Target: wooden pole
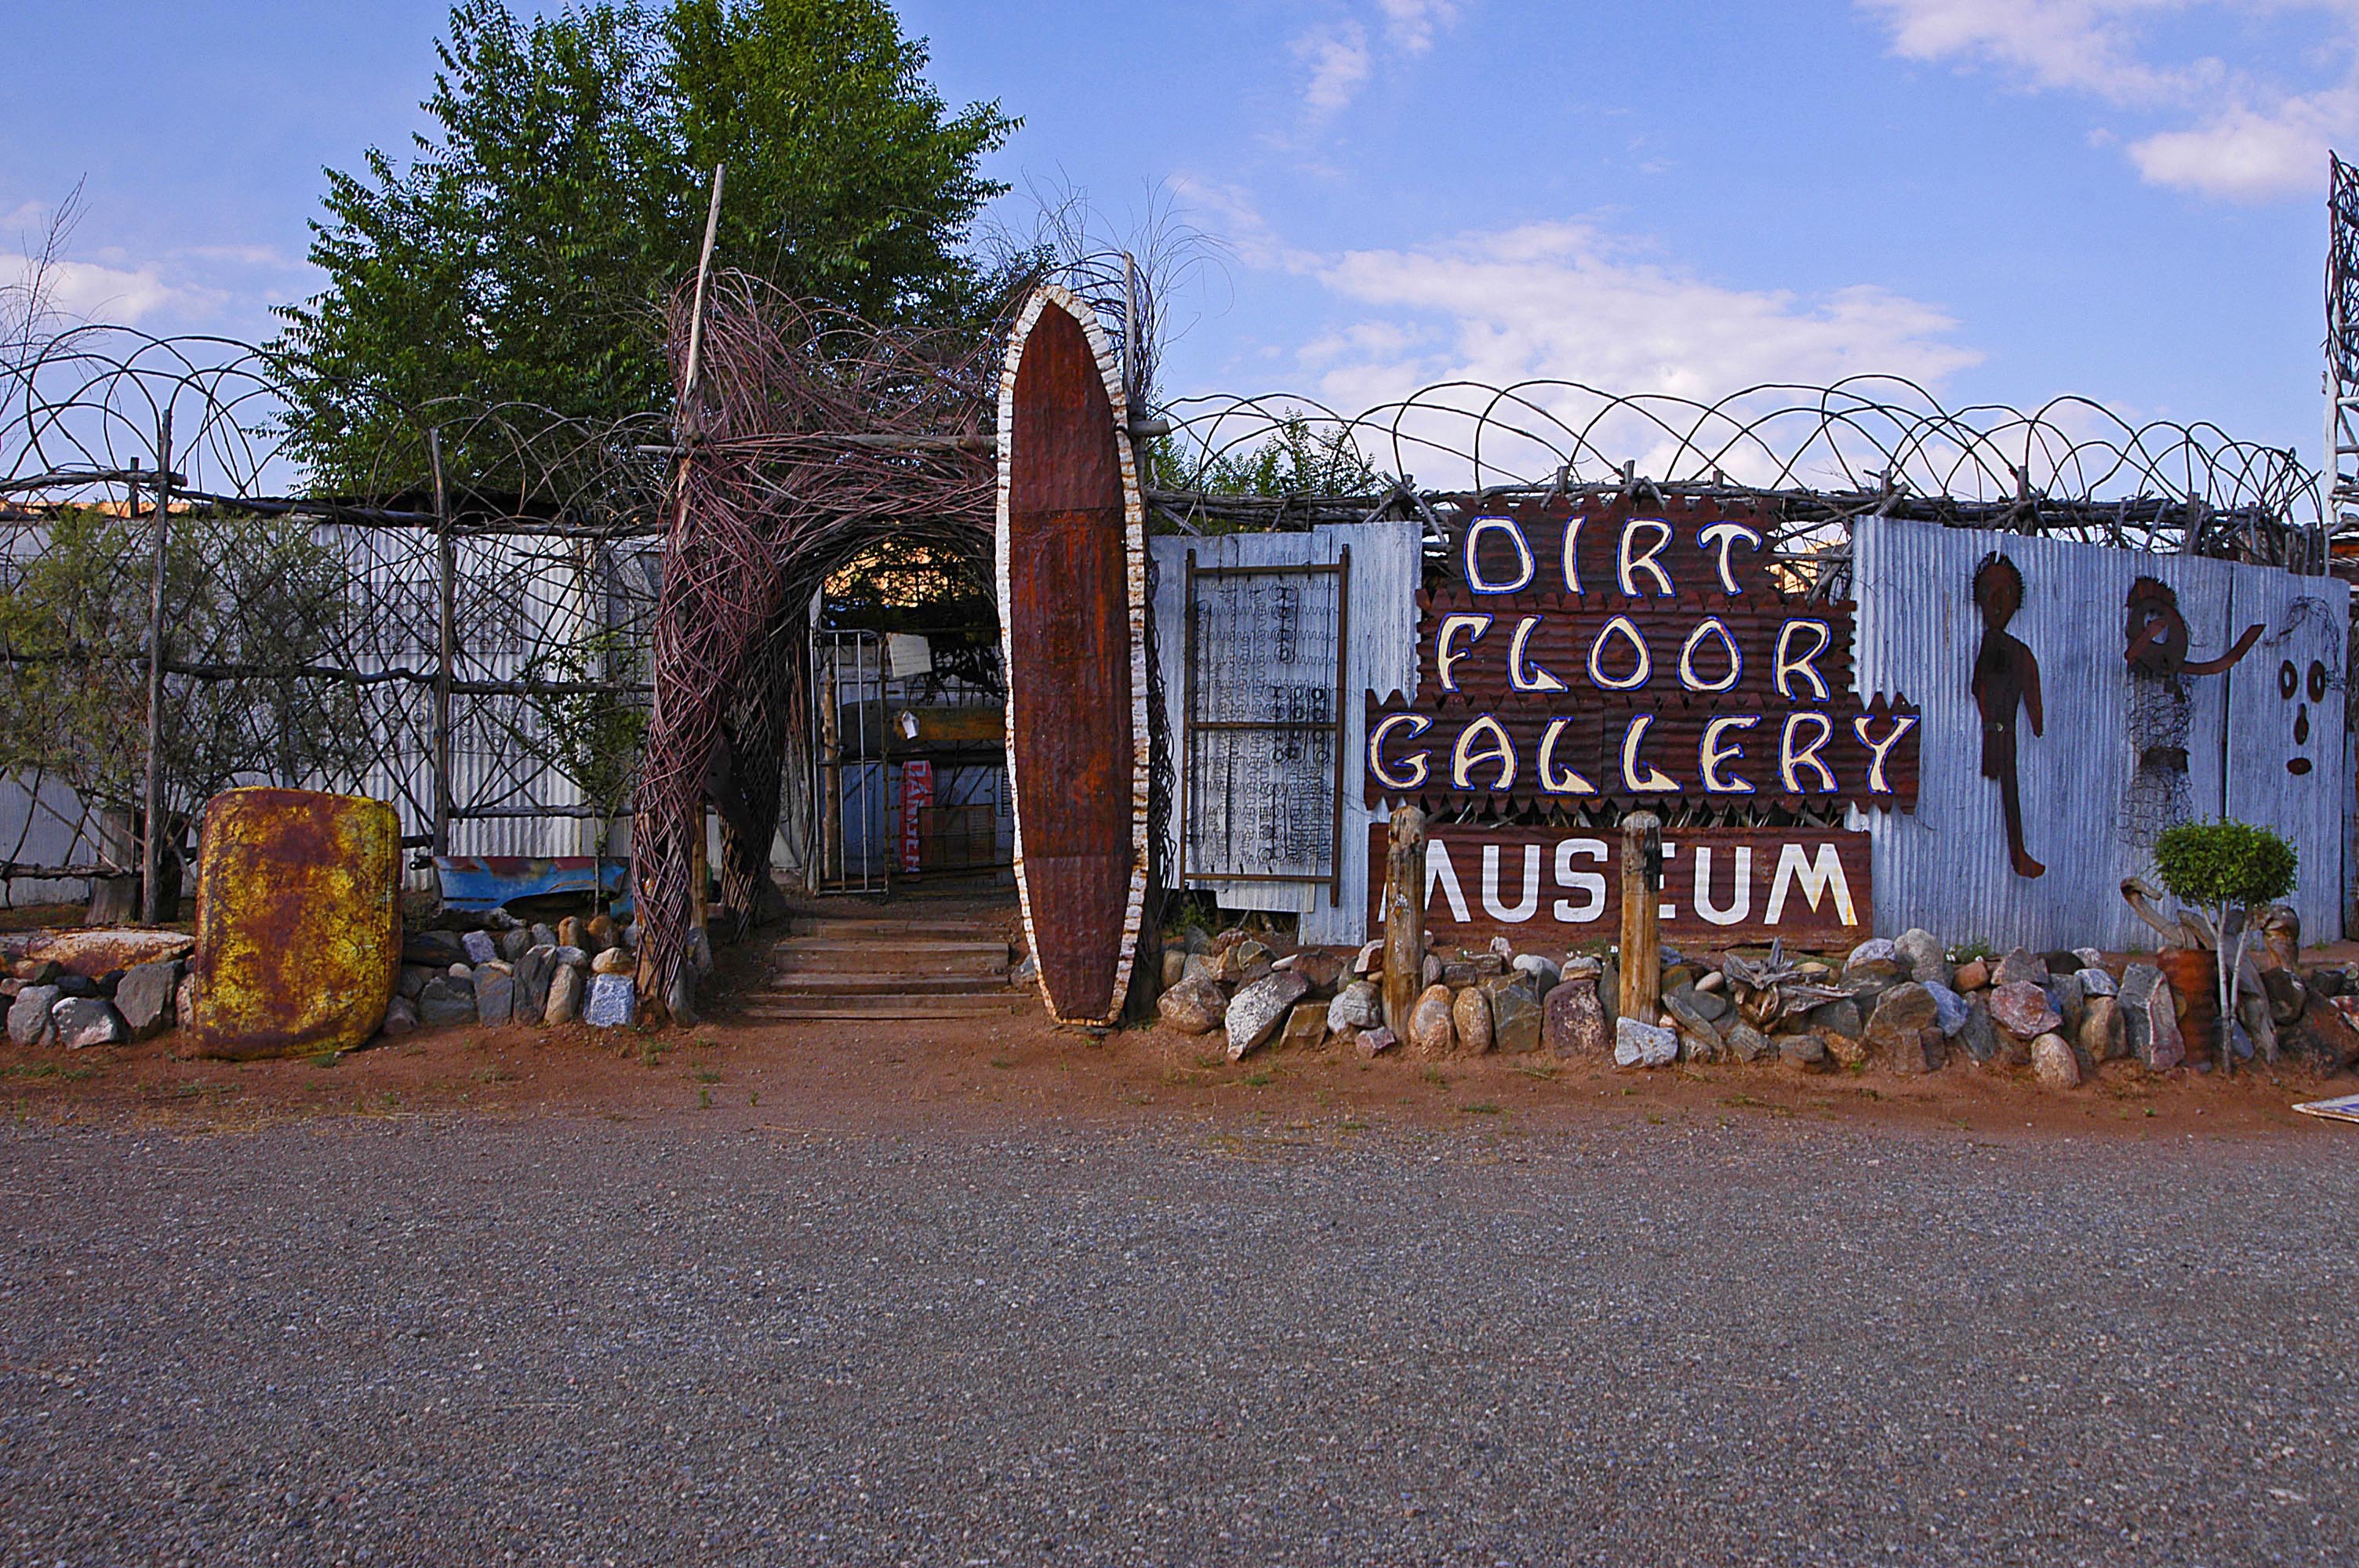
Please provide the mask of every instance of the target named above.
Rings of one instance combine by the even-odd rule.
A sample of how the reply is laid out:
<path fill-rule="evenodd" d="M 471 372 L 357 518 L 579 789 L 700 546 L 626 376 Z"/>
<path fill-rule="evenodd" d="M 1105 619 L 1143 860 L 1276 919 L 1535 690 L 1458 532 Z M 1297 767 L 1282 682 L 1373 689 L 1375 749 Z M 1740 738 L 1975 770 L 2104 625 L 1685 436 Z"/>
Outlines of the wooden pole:
<path fill-rule="evenodd" d="M 454 806 L 451 723 L 455 653 L 455 542 L 452 536 L 439 428 L 429 427 L 427 432 L 438 537 L 438 654 L 431 712 L 431 762 L 433 772 L 432 854 L 440 858 L 450 854 L 450 827 Z"/>
<path fill-rule="evenodd" d="M 161 883 L 163 837 L 166 830 L 163 782 L 164 769 L 160 744 L 163 718 L 168 514 L 172 436 L 171 409 L 167 406 L 160 417 L 153 517 L 153 543 L 146 722 L 145 831 L 143 839 L 141 911 L 143 923 L 154 926 L 162 919 Z"/>
<path fill-rule="evenodd" d="M 1422 989 L 1422 973 L 1426 950 L 1423 908 L 1427 849 L 1427 818 L 1420 807 L 1404 804 L 1391 812 L 1384 902 L 1385 937 L 1382 1003 L 1386 1026 L 1406 1040 L 1410 1013 Z"/>
<path fill-rule="evenodd" d="M 1660 1013 L 1659 906 L 1663 860 L 1660 820 L 1652 813 L 1637 812 L 1623 819 L 1620 869 L 1620 935 L 1618 1014 L 1655 1024 Z"/>

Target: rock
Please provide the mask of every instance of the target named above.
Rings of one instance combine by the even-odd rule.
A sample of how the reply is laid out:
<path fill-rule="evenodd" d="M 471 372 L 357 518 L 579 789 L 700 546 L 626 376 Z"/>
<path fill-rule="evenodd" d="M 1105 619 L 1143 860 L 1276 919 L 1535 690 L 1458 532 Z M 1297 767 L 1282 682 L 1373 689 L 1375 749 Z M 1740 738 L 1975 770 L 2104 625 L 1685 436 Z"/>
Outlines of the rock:
<path fill-rule="evenodd" d="M 516 989 L 512 968 L 504 962 L 494 962 L 478 967 L 474 979 L 477 1022 L 484 1027 L 506 1027 L 514 1019 Z"/>
<path fill-rule="evenodd" d="M 1865 1032 L 1860 1006 L 1855 1000 L 1846 999 L 1829 1001 L 1810 1010 L 1805 1017 L 1810 1030 L 1822 1035 L 1851 1041 L 1862 1040 Z"/>
<path fill-rule="evenodd" d="M 1815 959 L 1810 959 L 1796 965 L 1797 975 L 1804 980 L 1815 983 L 1824 983 L 1836 973 L 1829 965 Z"/>
<path fill-rule="evenodd" d="M 496 940 L 498 955 L 504 961 L 514 963 L 532 946 L 533 938 L 528 929 L 519 926 L 501 932 Z"/>
<path fill-rule="evenodd" d="M 1268 947 L 1258 941 L 1245 940 L 1233 944 L 1221 954 L 1222 966 L 1220 977 L 1226 983 L 1246 986 L 1256 983 L 1272 972 L 1272 956 Z"/>
<path fill-rule="evenodd" d="M 1703 989 L 1700 981 L 1697 985 L 1680 988 L 1676 993 L 1690 1009 L 1716 1030 L 1723 1028 L 1735 1009 L 1726 997 L 1715 991 Z M 1719 979 L 1716 974 L 1705 979 Z"/>
<path fill-rule="evenodd" d="M 1297 973 L 1271 973 L 1245 986 L 1231 999 L 1223 1017 L 1228 1038 L 1227 1055 L 1234 1062 L 1265 1042 L 1277 1029 L 1294 1004 L 1306 995 L 1310 982 Z"/>
<path fill-rule="evenodd" d="M 631 955 L 618 946 L 611 946 L 599 950 L 592 959 L 591 968 L 594 975 L 632 974 L 636 972 L 636 961 Z"/>
<path fill-rule="evenodd" d="M 1420 970 L 1420 983 L 1428 988 L 1441 982 L 1444 965 L 1438 954 L 1428 952 L 1423 958 Z"/>
<path fill-rule="evenodd" d="M 2271 1021 L 2279 1025 L 2290 1024 L 2300 1016 L 2308 1002 L 2307 988 L 2291 968 L 2271 968 L 2259 971 L 2259 979 L 2266 996 Z"/>
<path fill-rule="evenodd" d="M 1228 1006 L 1228 995 L 1222 986 L 1208 976 L 1200 974 L 1184 978 L 1180 984 L 1165 991 L 1156 1001 L 1161 1021 L 1184 1035 L 1201 1035 L 1222 1026 Z"/>
<path fill-rule="evenodd" d="M 447 978 L 472 983 L 473 970 L 471 965 L 462 962 L 451 965 L 443 973 Z"/>
<path fill-rule="evenodd" d="M 1012 988 L 1025 988 L 1036 985 L 1038 980 L 1039 973 L 1037 957 L 1027 954 L 1009 974 L 1008 982 Z"/>
<path fill-rule="evenodd" d="M 1852 1038 L 1817 1031 L 1825 1042 L 1830 1054 L 1843 1067 L 1854 1068 L 1863 1066 L 1869 1058 L 1870 1049 L 1864 1037 Z"/>
<path fill-rule="evenodd" d="M 1451 992 L 1449 987 L 1436 983 L 1426 988 L 1412 1009 L 1408 1025 L 1408 1044 L 1421 1058 L 1431 1059 L 1448 1056 L 1456 1049 L 1456 1040 Z"/>
<path fill-rule="evenodd" d="M 2085 996 L 2075 970 L 2068 975 L 2051 975 L 2047 989 L 2051 1002 L 2062 1021 L 2061 1033 L 2069 1037 L 2077 1031 L 2085 1002 Z"/>
<path fill-rule="evenodd" d="M 2114 977 L 2104 968 L 2092 966 L 2084 968 L 2075 973 L 2085 1000 L 2098 996 L 2114 997 L 2118 994 L 2118 986 Z"/>
<path fill-rule="evenodd" d="M 2018 946 L 2001 958 L 1991 972 L 1994 985 L 2027 983 L 2044 985 L 2050 972 L 2045 959 Z"/>
<path fill-rule="evenodd" d="M 531 1024 L 541 1022 L 545 1015 L 549 988 L 554 967 L 555 947 L 535 943 L 515 965 L 516 995 L 514 1015 L 517 1022 Z"/>
<path fill-rule="evenodd" d="M 1536 978 L 1525 970 L 1487 981 L 1483 988 L 1489 1000 L 1493 1024 L 1493 1049 L 1504 1054 L 1524 1054 L 1539 1049 L 1542 1040 L 1544 1018 L 1539 996 L 1532 989 Z"/>
<path fill-rule="evenodd" d="M 552 951 L 552 964 L 558 967 L 579 967 L 586 969 L 590 961 L 590 955 L 581 947 L 571 946 L 560 946 Z"/>
<path fill-rule="evenodd" d="M 1398 1041 L 1391 1030 L 1379 1026 L 1375 1028 L 1359 1032 L 1353 1042 L 1354 1052 L 1364 1060 L 1371 1059 L 1396 1046 Z"/>
<path fill-rule="evenodd" d="M 2063 1022 L 2043 986 L 2029 981 L 2002 981 L 1993 991 L 1990 1002 L 1991 1016 L 1999 1028 L 2026 1043 L 2060 1028 Z"/>
<path fill-rule="evenodd" d="M 1609 1031 L 1618 1016 L 1620 1001 L 1619 984 L 1620 974 L 1618 957 L 1608 957 L 1603 961 L 1598 982 L 1597 994 Z"/>
<path fill-rule="evenodd" d="M 2125 1017 L 2128 1048 L 2152 1071 L 2166 1071 L 2185 1065 L 2185 1047 L 2177 1019 L 2176 1000 L 2169 983 L 2156 966 L 2136 961 L 2125 968 L 2118 987 L 2117 1002 Z"/>
<path fill-rule="evenodd" d="M 2000 1042 L 1984 997 L 1977 995 L 1968 999 L 1968 1019 L 1953 1038 L 1956 1044 L 1966 1052 L 1969 1058 L 1979 1065 L 1987 1065 L 1996 1060 L 2001 1053 Z"/>
<path fill-rule="evenodd" d="M 1321 1001 L 1307 1000 L 1296 1003 L 1288 1014 L 1278 1040 L 1282 1049 L 1314 1050 L 1322 1047 L 1328 1041 L 1327 1004 Z"/>
<path fill-rule="evenodd" d="M 1727 984 L 1727 977 L 1718 969 L 1705 972 L 1696 982 L 1694 988 L 1699 994 L 1711 995 L 1724 995 Z"/>
<path fill-rule="evenodd" d="M 1965 999 L 1947 986 L 1937 981 L 1919 981 L 1934 1001 L 1937 1013 L 1937 1025 L 1945 1039 L 1954 1037 L 1965 1025 L 1972 1011 Z"/>
<path fill-rule="evenodd" d="M 1327 1026 L 1331 1031 L 1375 1029 L 1382 1025 L 1381 991 L 1375 982 L 1361 980 L 1345 986 L 1327 1006 Z"/>
<path fill-rule="evenodd" d="M 1658 988 L 1658 994 L 1684 988 L 1691 989 L 1702 971 L 1698 967 L 1677 960 L 1675 957 L 1666 956 Z"/>
<path fill-rule="evenodd" d="M 175 999 L 182 967 L 176 959 L 140 964 L 127 971 L 117 986 L 114 1000 L 116 1010 L 122 1016 L 129 1040 L 139 1041 L 153 1038 L 173 1028 Z"/>
<path fill-rule="evenodd" d="M 1595 981 L 1601 979 L 1606 968 L 1600 959 L 1593 956 L 1568 956 L 1560 970 L 1560 983 L 1586 979 Z"/>
<path fill-rule="evenodd" d="M 1832 1055 L 1824 1037 L 1814 1032 L 1782 1036 L 1776 1042 L 1781 1059 L 1806 1068 L 1821 1069 L 1830 1063 Z"/>
<path fill-rule="evenodd" d="M 1598 996 L 1597 980 L 1593 975 L 1570 979 L 1549 990 L 1542 1004 L 1542 1044 L 1557 1057 L 1603 1055 L 1612 1045 L 1605 1012 Z"/>
<path fill-rule="evenodd" d="M 52 1037 L 51 1010 L 62 995 L 54 983 L 27 985 L 19 993 L 8 1010 L 6 1023 L 7 1037 L 12 1045 L 29 1046 L 49 1043 Z"/>
<path fill-rule="evenodd" d="M 1643 1022 L 1630 1016 L 1617 1020 L 1614 1059 L 1618 1065 L 1657 1068 L 1670 1065 L 1677 1058 L 1680 1039 L 1675 1031 Z"/>
<path fill-rule="evenodd" d="M 2345 994 L 2349 988 L 2348 978 L 2343 970 L 2325 966 L 2309 970 L 2303 977 L 2306 989 L 2312 995 L 2330 999 Z"/>
<path fill-rule="evenodd" d="M 1182 979 L 1200 978 L 1215 982 L 1219 980 L 1222 966 L 1219 957 L 1209 954 L 1187 954 L 1182 968 Z"/>
<path fill-rule="evenodd" d="M 479 966 L 497 960 L 501 957 L 495 938 L 489 933 L 480 930 L 472 930 L 462 934 L 461 939 L 464 951 L 464 960 L 472 966 Z"/>
<path fill-rule="evenodd" d="M 2080 1087 L 2081 1074 L 2072 1048 L 2060 1034 L 2050 1033 L 2042 1034 L 2031 1043 L 2032 1064 L 2037 1079 L 2043 1087 L 2052 1089 L 2071 1089 Z"/>
<path fill-rule="evenodd" d="M 20 960 L 16 967 L 16 978 L 33 985 L 54 985 L 65 971 L 56 960 L 49 958 Z"/>
<path fill-rule="evenodd" d="M 1726 1039 L 1727 1049 L 1737 1060 L 1746 1063 L 1756 1063 L 1776 1054 L 1777 1049 L 1767 1037 L 1750 1024 L 1740 1020 L 1730 1028 Z"/>
<path fill-rule="evenodd" d="M 587 982 L 585 967 L 569 963 L 557 965 L 551 972 L 543 1019 L 544 1023 L 553 1025 L 575 1022 L 580 1015 Z M 560 946 L 556 953 L 561 955 L 569 949 Z"/>
<path fill-rule="evenodd" d="M 1343 956 L 1328 948 L 1303 948 L 1275 962 L 1273 968 L 1301 975 L 1309 983 L 1312 992 L 1322 996 L 1331 995 L 1346 970 L 1347 963 Z"/>
<path fill-rule="evenodd" d="M 2359 1060 L 2359 1027 L 2341 1003 L 2350 999 L 2338 997 L 2332 1004 L 2309 1006 L 2299 1019 L 2278 1033 L 2278 1047 L 2282 1055 L 2321 1076 L 2332 1076 L 2343 1072 Z"/>
<path fill-rule="evenodd" d="M 458 934 L 447 931 L 431 930 L 407 933 L 404 942 L 403 962 L 445 970 L 452 963 L 468 961 L 468 955 L 465 945 Z"/>
<path fill-rule="evenodd" d="M 1919 928 L 1911 928 L 1894 942 L 1895 953 L 1908 967 L 1910 978 L 1919 983 L 1934 983 L 1948 988 L 1953 976 L 1941 943 L 1930 934 Z"/>
<path fill-rule="evenodd" d="M 1489 940 L 1487 946 L 1488 951 L 1504 958 L 1511 958 L 1514 954 L 1514 945 L 1506 935 L 1495 935 Z"/>
<path fill-rule="evenodd" d="M 618 945 L 616 924 L 610 915 L 601 913 L 589 919 L 583 925 L 584 935 L 597 945 L 597 951 Z"/>
<path fill-rule="evenodd" d="M 1162 989 L 1167 991 L 1185 978 L 1190 956 L 1182 948 L 1169 947 L 1163 952 L 1160 968 Z"/>
<path fill-rule="evenodd" d="M 557 945 L 561 947 L 587 948 L 588 943 L 585 922 L 582 917 L 568 915 L 560 920 L 557 929 Z"/>
<path fill-rule="evenodd" d="M 1530 982 L 1537 995 L 1543 996 L 1562 979 L 1562 971 L 1558 964 L 1542 955 L 1526 954 L 1515 957 L 1510 965 L 1513 970 L 1530 977 Z"/>
<path fill-rule="evenodd" d="M 1510 948 L 1504 952 L 1499 949 L 1506 945 L 1504 938 L 1494 938 L 1492 949 L 1472 955 L 1470 959 L 1478 979 L 1504 974 L 1507 971 Z"/>
<path fill-rule="evenodd" d="M 555 931 L 544 923 L 534 923 L 529 926 L 530 946 L 554 947 L 560 945 Z"/>
<path fill-rule="evenodd" d="M 63 999 L 101 999 L 105 993 L 97 980 L 71 973 L 60 974 L 54 982 Z"/>
<path fill-rule="evenodd" d="M 2129 1054 L 2125 1018 L 2114 995 L 2100 995 L 2088 998 L 2075 1039 L 2081 1050 L 2095 1064 L 2118 1059 Z"/>
<path fill-rule="evenodd" d="M 429 981 L 419 997 L 417 1006 L 421 1023 L 429 1027 L 475 1023 L 478 1018 L 473 981 L 442 975 Z"/>
<path fill-rule="evenodd" d="M 397 994 L 389 1000 L 386 1013 L 380 1026 L 380 1033 L 386 1038 L 397 1038 L 416 1031 L 420 1025 L 419 1014 L 411 999 Z"/>
<path fill-rule="evenodd" d="M 599 1028 L 625 1027 L 635 1022 L 636 1015 L 636 990 L 634 979 L 628 975 L 611 973 L 593 974 L 582 1016 L 583 1023 Z"/>
<path fill-rule="evenodd" d="M 1441 968 L 1440 983 L 1450 987 L 1453 991 L 1473 986 L 1481 977 L 1481 971 L 1469 960 L 1445 960 Z"/>
<path fill-rule="evenodd" d="M 441 969 L 404 963 L 398 970 L 396 986 L 397 993 L 408 1000 L 415 1001 L 427 981 Z"/>
<path fill-rule="evenodd" d="M 1664 993 L 1660 999 L 1663 1009 L 1686 1044 L 1690 1060 L 1712 1061 L 1717 1058 L 1723 1043 L 1718 1029 L 1695 1008 L 1697 995 L 1690 986 Z"/>
<path fill-rule="evenodd" d="M 1459 1052 L 1471 1056 L 1490 1052 L 1493 1042 L 1493 1017 L 1488 998 L 1478 989 L 1471 986 L 1455 993 L 1451 1009 Z"/>
<path fill-rule="evenodd" d="M 1984 989 L 1991 983 L 1989 967 L 1982 959 L 1973 959 L 1957 967 L 1953 972 L 1952 988 L 1960 993 L 1966 993 Z"/>
<path fill-rule="evenodd" d="M 1352 972 L 1364 977 L 1374 977 L 1382 974 L 1385 942 L 1381 937 L 1364 944 L 1356 953 L 1352 964 Z"/>
<path fill-rule="evenodd" d="M 1871 1047 L 1883 1053 L 1894 1071 L 1912 1076 L 1937 1069 L 1942 1065 L 1942 1042 L 1946 1035 L 1940 1025 L 1940 1012 L 1938 1000 L 1924 984 L 1911 981 L 1897 985 L 1884 993 L 1867 1024 L 1866 1039 Z"/>
<path fill-rule="evenodd" d="M 191 969 L 182 975 L 176 989 L 175 999 L 175 1018 L 179 1025 L 185 1027 L 190 1024 L 197 1015 L 198 985 L 195 972 Z"/>
<path fill-rule="evenodd" d="M 124 1020 L 111 1002 L 100 997 L 66 997 L 53 1004 L 50 1022 L 56 1043 L 71 1050 L 121 1043 L 127 1037 Z"/>
<path fill-rule="evenodd" d="M 1872 938 L 1856 946 L 1846 957 L 1843 972 L 1846 980 L 1857 979 L 1897 981 L 1910 979 L 1911 966 L 1900 954 L 1895 943 L 1889 939 Z"/>

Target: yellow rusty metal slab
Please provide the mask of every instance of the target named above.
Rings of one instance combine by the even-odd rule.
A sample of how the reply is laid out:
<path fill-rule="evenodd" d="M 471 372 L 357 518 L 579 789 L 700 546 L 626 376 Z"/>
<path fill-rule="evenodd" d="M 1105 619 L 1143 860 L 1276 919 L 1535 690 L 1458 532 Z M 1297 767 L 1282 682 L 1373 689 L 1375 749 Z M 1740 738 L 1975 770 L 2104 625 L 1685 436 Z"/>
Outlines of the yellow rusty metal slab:
<path fill-rule="evenodd" d="M 370 798 L 278 788 L 245 788 L 221 793 L 205 808 L 200 853 L 193 1040 L 198 1054 L 242 1058 L 355 1049 L 376 1032 L 389 1001 L 400 960 L 399 829 L 392 806 Z"/>

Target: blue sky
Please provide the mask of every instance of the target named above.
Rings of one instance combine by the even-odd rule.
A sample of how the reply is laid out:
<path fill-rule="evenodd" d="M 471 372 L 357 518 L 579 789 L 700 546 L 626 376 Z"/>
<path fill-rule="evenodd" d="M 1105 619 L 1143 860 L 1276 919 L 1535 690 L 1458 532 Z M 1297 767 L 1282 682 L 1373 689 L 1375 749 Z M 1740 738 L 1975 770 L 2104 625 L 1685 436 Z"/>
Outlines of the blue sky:
<path fill-rule="evenodd" d="M 931 39 L 934 80 L 952 103 L 992 97 L 1026 122 L 993 169 L 1019 189 L 1001 215 L 1022 227 L 1029 187 L 1082 189 L 1117 234 L 1159 201 L 1224 243 L 1221 262 L 1168 303 L 1184 330 L 1166 357 L 1169 392 L 1298 390 L 1353 408 L 1433 378 L 1562 375 L 1621 390 L 1715 395 L 1760 379 L 1821 382 L 1864 370 L 1915 376 L 1951 404 L 2088 395 L 2136 416 L 2214 420 L 2234 435 L 2318 454 L 2324 147 L 2359 148 L 2359 4 L 2266 0 L 1793 0 L 1775 5 L 1452 0 L 1204 0 L 1190 5 L 907 0 L 904 27 Z M 11 251 L 77 178 L 88 178 L 67 302 L 148 330 L 267 333 L 266 306 L 315 287 L 301 259 L 325 165 L 352 168 L 370 144 L 398 151 L 419 124 L 443 7 L 389 0 L 216 5 L 15 0 L 16 109 L 0 119 L 0 245 Z M 20 62 L 87 59 L 105 41 L 105 77 L 45 92 Z"/>

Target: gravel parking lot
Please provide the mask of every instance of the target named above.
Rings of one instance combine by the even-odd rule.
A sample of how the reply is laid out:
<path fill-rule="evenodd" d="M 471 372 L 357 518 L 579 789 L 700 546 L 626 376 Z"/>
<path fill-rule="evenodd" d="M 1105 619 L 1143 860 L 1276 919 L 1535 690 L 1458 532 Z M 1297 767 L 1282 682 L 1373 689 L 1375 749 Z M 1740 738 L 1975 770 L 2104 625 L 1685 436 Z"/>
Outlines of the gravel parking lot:
<path fill-rule="evenodd" d="M 889 1133 L 795 1125 L 750 1108 L 617 1120 L 574 1114 L 308 1119 L 231 1133 L 28 1123 L 0 1132 L 0 1561 L 15 1563 L 353 1562 L 1132 1563 L 2330 1563 L 2354 1560 L 2359 1402 L 2350 1373 L 2359 1269 L 2340 1234 L 2359 1194 L 2350 1134 L 2326 1126 L 2263 1137 L 2132 1139 L 1757 1120 L 1708 1126 L 1596 1118 L 1535 1131 L 1308 1120 L 921 1122 Z"/>

